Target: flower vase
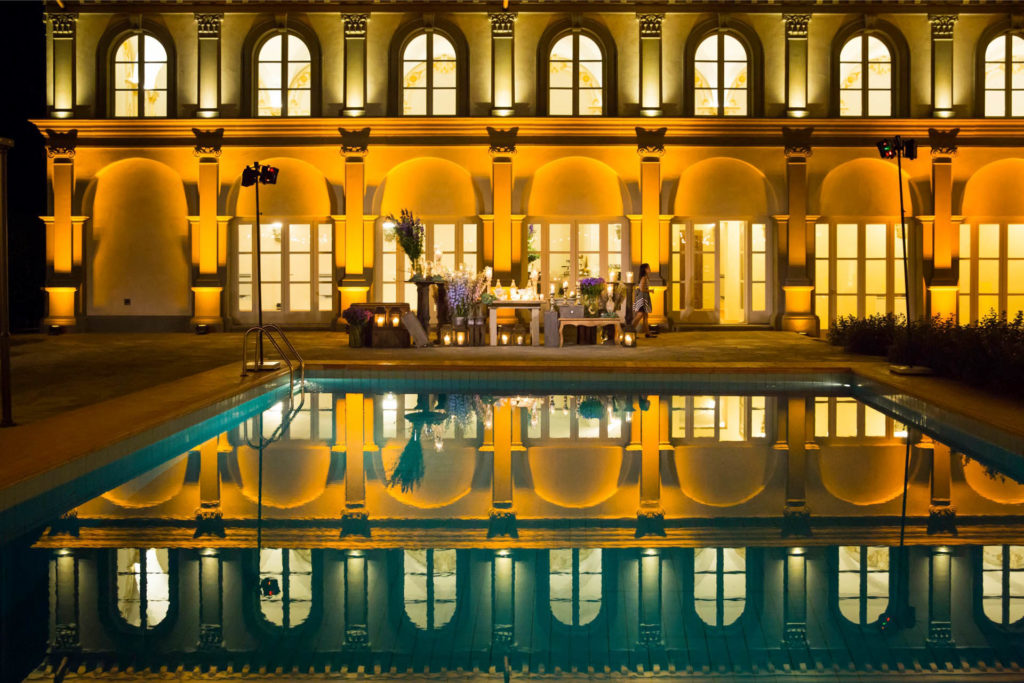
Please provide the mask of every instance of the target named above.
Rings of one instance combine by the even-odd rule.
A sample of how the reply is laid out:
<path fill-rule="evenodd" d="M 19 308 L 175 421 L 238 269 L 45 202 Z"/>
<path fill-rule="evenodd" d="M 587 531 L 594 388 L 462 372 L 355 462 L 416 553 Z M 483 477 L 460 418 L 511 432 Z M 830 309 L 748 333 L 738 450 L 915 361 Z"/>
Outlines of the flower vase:
<path fill-rule="evenodd" d="M 349 325 L 348 334 L 349 332 L 349 348 L 363 348 L 365 339 L 366 326 L 360 325 Z"/>
<path fill-rule="evenodd" d="M 454 328 L 462 328 L 466 327 L 467 323 L 467 318 L 464 316 L 459 316 L 457 315 L 452 318 Z"/>
<path fill-rule="evenodd" d="M 420 257 L 411 261 L 413 274 L 412 277 L 413 280 L 422 280 L 424 277 L 424 266 L 423 257 Z"/>
<path fill-rule="evenodd" d="M 600 312 L 600 302 L 598 297 L 587 295 L 583 295 L 582 300 L 586 317 L 597 317 Z"/>

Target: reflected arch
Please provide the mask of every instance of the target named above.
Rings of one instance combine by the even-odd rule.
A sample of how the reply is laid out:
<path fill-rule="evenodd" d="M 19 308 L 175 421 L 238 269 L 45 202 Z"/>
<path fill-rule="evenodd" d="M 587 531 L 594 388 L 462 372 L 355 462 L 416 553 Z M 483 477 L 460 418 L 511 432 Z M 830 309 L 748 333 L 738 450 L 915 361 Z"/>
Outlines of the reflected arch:
<path fill-rule="evenodd" d="M 121 507 L 130 508 L 138 508 L 153 507 L 169 501 L 179 494 L 184 484 L 188 462 L 188 455 L 180 455 L 121 485 L 102 494 L 103 498 Z"/>
<path fill-rule="evenodd" d="M 262 501 L 264 505 L 282 509 L 296 508 L 316 500 L 324 493 L 331 461 L 330 447 L 325 445 L 300 445 L 289 442 L 275 442 L 264 449 Z M 249 501 L 256 503 L 259 499 L 259 450 L 247 446 L 238 446 L 234 455 L 229 457 L 228 466 L 237 473 L 240 491 Z"/>

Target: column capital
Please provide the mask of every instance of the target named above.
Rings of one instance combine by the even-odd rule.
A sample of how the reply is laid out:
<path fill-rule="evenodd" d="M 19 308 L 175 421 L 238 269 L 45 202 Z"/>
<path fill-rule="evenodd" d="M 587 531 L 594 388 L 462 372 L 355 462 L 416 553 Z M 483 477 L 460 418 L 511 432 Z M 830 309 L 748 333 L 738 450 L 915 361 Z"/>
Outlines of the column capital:
<path fill-rule="evenodd" d="M 197 26 L 198 36 L 201 38 L 220 38 L 221 25 L 224 15 L 223 13 L 205 13 L 195 12 L 194 16 Z"/>
<path fill-rule="evenodd" d="M 59 132 L 52 129 L 45 129 L 47 140 L 46 144 L 47 154 L 48 158 L 60 158 L 69 159 L 74 158 L 77 144 L 78 133 L 77 129 L 70 129 L 64 132 Z"/>
<path fill-rule="evenodd" d="M 960 128 L 948 129 L 941 129 L 929 128 L 929 144 L 931 148 L 931 154 L 933 158 L 951 157 L 956 155 L 958 150 L 957 139 Z"/>
<path fill-rule="evenodd" d="M 512 37 L 514 33 L 514 25 L 517 17 L 517 13 L 509 11 L 502 11 L 488 14 L 491 27 L 491 33 L 492 37 Z"/>
<path fill-rule="evenodd" d="M 802 14 L 783 14 L 782 19 L 785 25 L 786 39 L 806 39 L 808 36 L 808 25 L 812 15 L 808 13 Z"/>
<path fill-rule="evenodd" d="M 196 128 L 191 128 L 195 138 L 195 142 L 193 154 L 197 157 L 220 157 L 223 142 L 224 128 L 220 128 L 211 130 L 203 130 Z"/>
<path fill-rule="evenodd" d="M 806 159 L 813 154 L 813 150 L 811 142 L 813 131 L 813 127 L 782 127 L 783 136 L 784 152 L 787 159 L 798 158 Z"/>
<path fill-rule="evenodd" d="M 648 13 L 638 12 L 636 16 L 639 23 L 640 38 L 661 38 L 664 14 L 660 13 Z"/>
<path fill-rule="evenodd" d="M 958 15 L 954 14 L 929 14 L 928 19 L 931 26 L 932 40 L 953 40 L 954 26 L 958 19 Z"/>
<path fill-rule="evenodd" d="M 342 14 L 341 16 L 344 26 L 344 34 L 345 38 L 365 38 L 367 31 L 368 14 L 360 13 L 355 13 L 351 14 Z"/>
<path fill-rule="evenodd" d="M 488 126 L 486 129 L 488 134 L 489 142 L 489 146 L 488 151 L 492 158 L 505 157 L 512 155 L 516 153 L 516 140 L 518 131 L 518 127 L 514 127 L 507 129 L 499 129 Z"/>
<path fill-rule="evenodd" d="M 635 126 L 637 145 L 637 153 L 641 158 L 660 157 L 664 155 L 665 151 L 665 137 L 667 132 L 667 128 L 663 127 L 656 129 L 647 129 Z"/>
<path fill-rule="evenodd" d="M 58 38 L 74 38 L 76 25 L 78 16 L 77 12 L 53 12 L 44 14 L 44 19 L 51 24 L 53 37 Z"/>
<path fill-rule="evenodd" d="M 362 158 L 368 154 L 368 147 L 370 136 L 370 127 L 366 127 L 358 130 L 350 130 L 342 128 L 338 129 L 341 136 L 341 143 L 340 152 L 346 159 L 352 157 Z"/>

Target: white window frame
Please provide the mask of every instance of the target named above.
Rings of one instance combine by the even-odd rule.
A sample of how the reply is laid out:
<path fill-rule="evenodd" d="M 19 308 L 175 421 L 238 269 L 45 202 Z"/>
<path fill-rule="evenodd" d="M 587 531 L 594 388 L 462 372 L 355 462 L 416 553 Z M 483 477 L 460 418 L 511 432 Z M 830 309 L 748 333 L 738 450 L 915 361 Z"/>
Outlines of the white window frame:
<path fill-rule="evenodd" d="M 568 282 L 568 290 L 577 290 L 577 282 L 584 277 L 600 277 L 608 281 L 611 261 L 609 257 L 614 254 L 620 258 L 616 270 L 623 281 L 630 270 L 630 221 L 624 217 L 530 217 L 523 221 L 524 230 L 527 234 L 531 225 L 540 232 L 537 236 L 537 249 L 539 253 L 541 293 L 548 297 L 553 283 L 557 293 L 562 290 L 562 281 L 555 281 L 551 276 L 550 225 L 568 225 L 570 234 L 569 262 L 571 271 L 563 279 Z M 579 225 L 598 225 L 600 232 L 599 240 L 600 244 L 598 255 L 599 262 L 594 273 L 580 277 Z M 609 247 L 610 231 L 614 225 L 619 225 L 621 229 L 620 252 L 610 252 Z M 521 286 L 525 283 L 516 283 Z"/>
<path fill-rule="evenodd" d="M 1006 217 L 984 219 L 976 218 L 960 223 L 958 238 L 959 242 L 959 268 L 958 319 L 961 324 L 974 322 L 990 314 L 990 307 L 981 305 L 978 291 L 980 263 L 982 260 L 998 262 L 997 292 L 993 293 L 985 293 L 986 297 L 995 296 L 997 300 L 997 313 L 1006 312 L 1010 319 L 1023 307 L 1010 309 L 1010 296 L 1016 301 L 1024 301 L 1024 291 L 1010 292 L 1008 272 L 1012 262 L 1024 269 L 1024 255 L 1010 259 L 1009 248 L 1010 228 L 1021 231 L 1021 239 L 1024 240 L 1024 218 L 1009 221 Z M 986 256 L 983 260 L 979 253 L 979 242 L 980 228 L 982 226 L 998 226 L 999 233 L 998 244 L 998 253 L 996 257 Z M 967 253 L 965 253 L 964 231 L 969 229 L 969 239 Z"/>

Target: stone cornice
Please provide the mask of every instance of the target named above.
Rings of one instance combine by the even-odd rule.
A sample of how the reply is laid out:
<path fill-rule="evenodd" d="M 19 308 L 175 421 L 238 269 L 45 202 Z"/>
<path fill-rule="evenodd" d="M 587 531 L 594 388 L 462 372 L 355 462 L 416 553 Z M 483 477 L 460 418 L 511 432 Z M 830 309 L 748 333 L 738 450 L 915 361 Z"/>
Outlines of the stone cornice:
<path fill-rule="evenodd" d="M 782 147 L 784 128 L 793 127 L 793 119 L 747 119 L 603 117 L 599 118 L 512 117 L 497 119 L 490 117 L 430 118 L 423 116 L 363 119 L 373 127 L 368 146 L 415 144 L 439 146 L 489 144 L 487 127 L 499 122 L 503 128 L 518 127 L 518 145 L 636 145 L 636 127 L 648 128 L 655 124 L 666 128 L 665 143 L 671 146 L 743 146 Z M 105 146 L 120 147 L 192 147 L 196 144 L 193 129 L 210 125 L 208 119 L 37 119 L 32 121 L 40 131 L 50 130 L 61 133 L 77 130 L 77 149 Z M 353 124 L 350 118 L 301 118 L 261 119 L 218 119 L 218 127 L 224 127 L 224 146 L 281 145 L 319 146 L 338 145 L 338 129 Z M 811 143 L 816 147 L 873 146 L 880 138 L 892 135 L 894 131 L 927 145 L 929 130 L 935 126 L 935 119 L 832 119 L 801 119 L 800 126 L 814 128 Z M 1024 143 L 1024 119 L 957 119 L 959 146 L 1021 147 Z"/>

